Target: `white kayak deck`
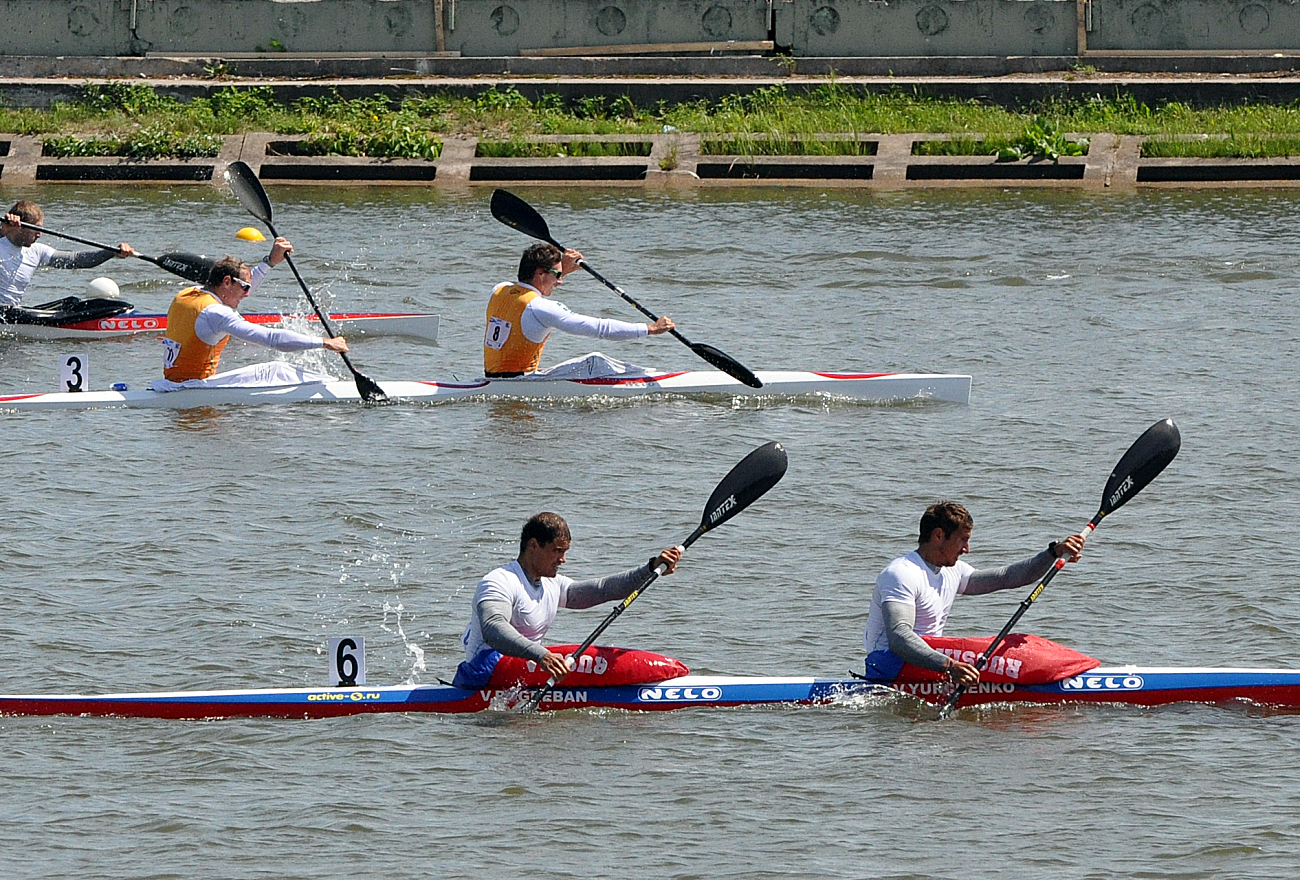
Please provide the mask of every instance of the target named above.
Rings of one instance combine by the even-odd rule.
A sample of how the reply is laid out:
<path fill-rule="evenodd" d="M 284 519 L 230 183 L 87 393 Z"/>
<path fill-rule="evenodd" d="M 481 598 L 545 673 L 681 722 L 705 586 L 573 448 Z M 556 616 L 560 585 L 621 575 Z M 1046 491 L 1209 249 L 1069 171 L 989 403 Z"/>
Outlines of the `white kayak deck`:
<path fill-rule="evenodd" d="M 495 379 L 482 378 L 464 382 L 375 380 L 391 400 L 435 403 L 463 399 L 526 399 L 631 398 L 653 395 L 670 395 L 711 397 L 783 397 L 816 396 L 883 403 L 928 402 L 969 403 L 972 378 L 967 375 L 937 374 L 856 374 L 789 371 L 756 372 L 765 387 L 753 390 L 720 371 L 686 371 L 634 378 L 579 380 Z M 0 395 L 0 410 L 36 410 L 112 408 L 155 408 L 182 409 L 218 405 L 360 402 L 355 382 L 350 379 L 319 383 L 265 387 L 185 389 L 166 393 L 142 390 Z"/>

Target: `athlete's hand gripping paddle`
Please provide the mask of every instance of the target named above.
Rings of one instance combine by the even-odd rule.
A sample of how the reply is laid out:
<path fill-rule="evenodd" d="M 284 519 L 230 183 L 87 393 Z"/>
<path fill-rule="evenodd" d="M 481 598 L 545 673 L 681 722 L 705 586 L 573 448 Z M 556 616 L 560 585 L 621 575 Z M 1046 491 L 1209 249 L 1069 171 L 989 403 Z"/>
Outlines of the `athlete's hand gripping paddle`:
<path fill-rule="evenodd" d="M 1100 508 L 1081 533 L 1085 539 L 1095 529 L 1102 519 L 1122 506 L 1150 483 L 1177 456 L 1181 443 L 1180 433 L 1172 420 L 1167 418 L 1154 424 L 1138 438 L 1117 463 L 1104 489 Z M 983 672 L 996 651 L 1018 621 L 1066 563 L 1064 557 L 1060 557 L 1038 584 L 1021 603 L 1018 609 L 977 661 L 976 667 Z M 958 685 L 941 709 L 938 717 L 943 720 L 950 715 L 967 689 L 965 685 Z"/>
<path fill-rule="evenodd" d="M 787 468 L 787 453 L 780 443 L 772 441 L 751 452 L 729 472 L 717 486 L 706 504 L 700 525 L 680 544 L 683 550 L 687 549 L 701 536 L 731 519 L 761 497 L 783 477 Z M 666 568 L 665 563 L 660 563 L 641 586 L 618 604 L 604 620 L 571 655 L 576 661 L 609 626 L 643 593 L 661 576 Z M 527 702 L 526 709 L 534 711 L 562 678 L 552 676 Z"/>

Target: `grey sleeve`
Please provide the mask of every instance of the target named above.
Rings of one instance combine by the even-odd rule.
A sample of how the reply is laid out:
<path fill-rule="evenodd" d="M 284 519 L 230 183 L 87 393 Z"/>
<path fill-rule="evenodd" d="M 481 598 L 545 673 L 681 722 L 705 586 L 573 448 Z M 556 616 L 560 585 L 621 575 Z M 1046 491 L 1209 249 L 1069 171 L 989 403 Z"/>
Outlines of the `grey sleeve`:
<path fill-rule="evenodd" d="M 546 656 L 547 650 L 544 646 L 525 637 L 510 623 L 511 607 L 509 602 L 501 599 L 483 598 L 475 606 L 484 640 L 489 646 L 503 654 L 538 661 Z"/>
<path fill-rule="evenodd" d="M 602 603 L 624 599 L 645 582 L 653 569 L 648 563 L 623 573 L 598 579 L 589 579 L 573 582 L 568 587 L 565 607 L 578 609 L 591 607 Z"/>
<path fill-rule="evenodd" d="M 963 591 L 963 595 L 979 595 L 1030 584 L 1042 577 L 1056 561 L 1056 557 L 1047 549 L 1028 559 L 999 569 L 979 570 L 972 572 Z"/>
<path fill-rule="evenodd" d="M 103 249 L 103 250 L 73 252 L 55 251 L 48 265 L 55 268 L 77 269 L 92 268 L 100 265 L 118 254 L 118 250 Z"/>
<path fill-rule="evenodd" d="M 906 662 L 915 666 L 936 671 L 942 671 L 948 659 L 945 655 L 930 647 L 914 630 L 915 618 L 915 607 L 907 603 L 886 601 L 880 604 L 890 651 Z"/>

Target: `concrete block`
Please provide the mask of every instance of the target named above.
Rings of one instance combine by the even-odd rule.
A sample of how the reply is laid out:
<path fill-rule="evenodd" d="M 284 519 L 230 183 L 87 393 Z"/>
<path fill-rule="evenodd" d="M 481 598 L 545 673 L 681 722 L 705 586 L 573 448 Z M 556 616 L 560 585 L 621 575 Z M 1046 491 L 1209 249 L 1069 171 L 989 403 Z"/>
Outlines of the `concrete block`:
<path fill-rule="evenodd" d="M 460 0 L 454 3 L 446 0 L 448 17 L 446 47 L 467 56 L 516 56 L 521 49 L 557 47 L 595 47 L 637 44 L 688 43 L 725 40 L 756 41 L 768 39 L 768 0 L 660 0 L 632 3 L 627 0 Z"/>
<path fill-rule="evenodd" d="M 795 0 L 776 4 L 776 45 L 788 47 L 794 56 L 949 56 L 1074 55 L 1077 47 L 1077 15 L 1074 0 L 869 0 Z"/>
<path fill-rule="evenodd" d="M 1248 50 L 1283 51 L 1300 49 L 1300 6 L 1290 0 L 1092 0 L 1090 13 L 1091 29 L 1087 34 L 1087 49 L 1091 51 Z"/>

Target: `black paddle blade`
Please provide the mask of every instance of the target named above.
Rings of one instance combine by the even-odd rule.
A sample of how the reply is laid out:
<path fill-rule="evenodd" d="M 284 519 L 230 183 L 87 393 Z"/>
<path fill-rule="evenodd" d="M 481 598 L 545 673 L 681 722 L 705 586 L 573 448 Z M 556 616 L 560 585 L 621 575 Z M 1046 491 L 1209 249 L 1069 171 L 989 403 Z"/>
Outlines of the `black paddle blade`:
<path fill-rule="evenodd" d="M 701 533 L 708 531 L 724 523 L 747 508 L 780 481 L 785 474 L 788 464 L 786 451 L 778 441 L 772 441 L 751 452 L 729 472 L 713 492 L 705 508 L 700 528 Z"/>
<path fill-rule="evenodd" d="M 374 403 L 389 403 L 389 397 L 374 380 L 353 369 L 353 375 L 359 393 L 363 401 Z"/>
<path fill-rule="evenodd" d="M 710 364 L 748 386 L 755 389 L 762 388 L 763 384 L 752 371 L 730 356 L 713 346 L 702 343 L 691 343 L 690 347 L 694 353 Z"/>
<path fill-rule="evenodd" d="M 217 261 L 211 258 L 195 254 L 179 252 L 161 254 L 158 258 L 149 259 L 157 266 L 187 280 L 202 284 L 207 282 L 211 271 Z"/>
<path fill-rule="evenodd" d="M 1119 508 L 1149 484 L 1176 456 L 1182 444 L 1178 428 L 1171 419 L 1166 418 L 1154 424 L 1138 438 L 1120 460 L 1111 474 L 1104 490 L 1098 517 L 1105 516 Z"/>
<path fill-rule="evenodd" d="M 493 192 L 490 202 L 491 213 L 498 221 L 531 237 L 559 246 L 551 236 L 546 222 L 536 210 L 522 199 L 505 190 L 497 189 Z"/>
<path fill-rule="evenodd" d="M 226 178 L 233 192 L 246 211 L 266 224 L 274 236 L 274 229 L 272 225 L 273 210 L 268 197 L 260 181 L 249 165 L 241 160 L 227 165 Z"/>

